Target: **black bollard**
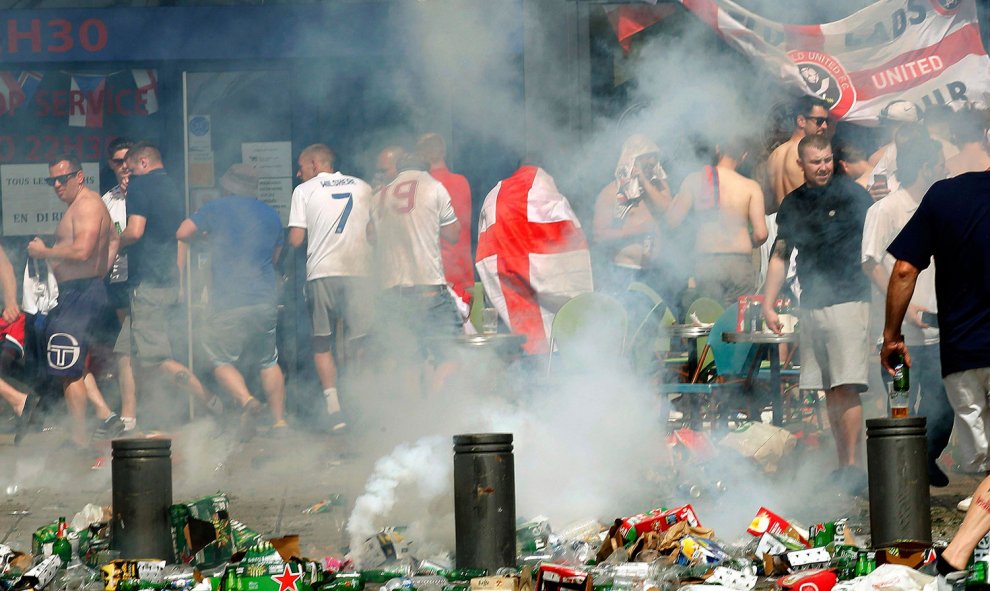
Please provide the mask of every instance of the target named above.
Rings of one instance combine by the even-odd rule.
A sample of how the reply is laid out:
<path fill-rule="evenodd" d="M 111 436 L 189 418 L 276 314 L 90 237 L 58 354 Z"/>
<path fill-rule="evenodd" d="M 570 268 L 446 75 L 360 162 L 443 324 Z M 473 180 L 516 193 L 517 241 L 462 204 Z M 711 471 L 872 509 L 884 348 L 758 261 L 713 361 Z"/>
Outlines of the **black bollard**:
<path fill-rule="evenodd" d="M 867 420 L 867 448 L 871 535 L 873 548 L 889 547 L 894 542 L 909 541 L 931 544 L 931 525 L 927 451 L 926 420 L 923 416 L 903 418 L 884 418 Z"/>
<path fill-rule="evenodd" d="M 174 561 L 168 517 L 168 510 L 172 503 L 172 482 L 170 449 L 171 441 L 167 439 L 141 439 L 117 439 L 112 441 L 113 458 L 112 463 L 112 501 L 111 548 L 120 552 L 121 558 L 145 558 L 164 559 L 170 562 Z"/>
<path fill-rule="evenodd" d="M 515 523 L 516 517 L 515 507 L 513 441 L 513 434 L 465 434 L 454 436 L 454 463 L 456 562 L 457 568 L 483 568 L 492 573 L 500 567 L 516 567 Z"/>

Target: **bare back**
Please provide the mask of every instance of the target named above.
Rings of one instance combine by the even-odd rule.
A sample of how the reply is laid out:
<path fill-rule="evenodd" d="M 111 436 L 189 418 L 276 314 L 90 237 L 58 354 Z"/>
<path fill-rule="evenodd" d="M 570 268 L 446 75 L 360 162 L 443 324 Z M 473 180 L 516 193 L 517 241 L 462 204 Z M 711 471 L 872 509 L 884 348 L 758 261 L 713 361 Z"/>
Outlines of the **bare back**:
<path fill-rule="evenodd" d="M 714 207 L 707 209 L 694 208 L 697 224 L 695 251 L 701 253 L 721 253 L 750 254 L 754 247 L 754 241 L 761 244 L 766 238 L 766 230 L 763 195 L 759 184 L 729 168 L 716 167 L 718 184 L 718 200 Z M 702 186 L 709 182 L 704 173 L 694 173 L 684 183 L 693 194 L 704 194 L 713 188 Z M 751 225 L 753 229 L 752 237 L 750 231 Z"/>
<path fill-rule="evenodd" d="M 111 242 L 115 231 L 106 207 L 98 194 L 87 188 L 83 188 L 67 209 L 57 227 L 55 247 L 70 246 L 73 257 L 52 258 L 48 261 L 58 282 L 80 279 L 104 277 L 109 272 Z"/>
<path fill-rule="evenodd" d="M 770 155 L 767 162 L 767 173 L 774 197 L 775 203 L 779 207 L 785 196 L 804 183 L 805 181 L 803 172 L 797 162 L 798 158 L 798 144 L 801 138 L 793 138 L 777 147 Z"/>

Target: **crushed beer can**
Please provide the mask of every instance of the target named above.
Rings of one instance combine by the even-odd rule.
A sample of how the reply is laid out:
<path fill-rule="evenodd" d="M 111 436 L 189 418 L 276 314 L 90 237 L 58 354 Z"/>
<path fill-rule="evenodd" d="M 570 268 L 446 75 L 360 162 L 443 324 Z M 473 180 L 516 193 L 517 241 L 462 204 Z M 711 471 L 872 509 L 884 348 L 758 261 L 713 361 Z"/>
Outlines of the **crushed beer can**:
<path fill-rule="evenodd" d="M 540 554 L 544 552 L 548 545 L 549 537 L 552 532 L 549 521 L 546 517 L 538 516 L 517 526 L 516 531 L 516 553 L 525 555 Z"/>

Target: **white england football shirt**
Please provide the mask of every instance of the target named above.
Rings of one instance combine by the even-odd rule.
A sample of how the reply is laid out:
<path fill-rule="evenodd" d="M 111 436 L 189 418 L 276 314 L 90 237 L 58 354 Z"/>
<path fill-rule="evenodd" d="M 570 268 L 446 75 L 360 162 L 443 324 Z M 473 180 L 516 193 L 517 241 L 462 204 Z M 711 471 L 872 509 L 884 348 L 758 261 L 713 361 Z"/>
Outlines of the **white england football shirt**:
<path fill-rule="evenodd" d="M 375 224 L 378 256 L 381 266 L 383 287 L 431 285 L 445 285 L 445 277 L 442 262 L 439 236 L 440 228 L 457 221 L 449 194 L 442 184 L 426 172 L 414 170 L 402 171 L 394 180 L 383 188 L 376 197 L 374 218 Z"/>
<path fill-rule="evenodd" d="M 331 173 L 322 172 L 313 178 L 297 186 L 292 195 L 288 226 L 306 229 L 308 238 L 307 257 L 307 280 L 337 276 L 367 276 L 370 272 L 371 247 L 366 232 L 370 214 L 372 191 L 370 185 L 360 179 L 337 172 Z"/>

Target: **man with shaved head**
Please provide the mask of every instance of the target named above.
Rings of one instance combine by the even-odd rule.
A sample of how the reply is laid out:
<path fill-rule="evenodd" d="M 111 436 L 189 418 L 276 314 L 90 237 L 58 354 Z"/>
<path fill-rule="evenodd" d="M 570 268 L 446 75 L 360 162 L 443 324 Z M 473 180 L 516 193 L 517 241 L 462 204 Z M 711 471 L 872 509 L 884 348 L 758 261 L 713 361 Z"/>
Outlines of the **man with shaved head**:
<path fill-rule="evenodd" d="M 378 164 L 384 174 L 394 158 L 396 175 L 387 177 L 387 184 L 376 194 L 368 233 L 375 246 L 376 268 L 383 291 L 380 307 L 384 321 L 380 324 L 388 329 L 390 353 L 407 353 L 414 363 L 423 359 L 427 350 L 433 353 L 436 371 L 431 376 L 434 389 L 441 387 L 452 366 L 443 358 L 437 337 L 455 336 L 462 331 L 461 320 L 446 283 L 440 245 L 441 238 L 455 244 L 460 237 L 460 223 L 454 211 L 449 193 L 441 183 L 426 172 L 427 164 L 417 156 L 391 147 L 380 152 Z"/>
<path fill-rule="evenodd" d="M 370 286 L 369 281 L 371 249 L 366 233 L 370 213 L 372 190 L 368 183 L 358 178 L 342 174 L 334 169 L 335 153 L 324 144 L 313 144 L 304 149 L 298 157 L 298 178 L 303 182 L 293 191 L 289 217 L 289 243 L 296 248 L 307 242 L 307 272 L 306 299 L 312 319 L 314 363 L 323 391 L 331 430 L 338 431 L 346 427 L 337 388 L 338 368 L 346 358 L 353 359 L 359 339 L 367 335 L 370 321 Z M 331 343 L 338 330 L 342 326 L 344 349 L 336 351 L 336 360 Z"/>
<path fill-rule="evenodd" d="M 865 217 L 872 200 L 867 191 L 844 175 L 833 176 L 833 152 L 828 138 L 823 135 L 807 135 L 799 142 L 796 163 L 803 171 L 805 182 L 786 196 L 777 215 L 779 227 L 769 262 L 764 291 L 763 314 L 768 327 L 779 335 L 782 325 L 774 308 L 792 252 L 797 249 L 796 267 L 801 286 L 800 346 L 801 362 L 800 386 L 802 390 L 826 390 L 826 404 L 838 458 L 838 467 L 831 475 L 831 482 L 858 496 L 867 490 L 866 473 L 859 466 L 862 445 L 863 415 L 860 393 L 868 388 L 868 327 L 870 283 L 859 267 Z"/>
<path fill-rule="evenodd" d="M 392 181 L 398 173 L 398 160 L 407 154 L 405 148 L 397 145 L 389 145 L 381 150 L 376 161 L 376 172 L 373 184 L 373 187 L 376 192 Z"/>
<path fill-rule="evenodd" d="M 429 164 L 429 173 L 445 187 L 450 195 L 454 213 L 460 222 L 460 234 L 457 242 L 453 243 L 441 238 L 441 252 L 446 281 L 465 324 L 465 328 L 469 328 L 468 319 L 472 302 L 472 289 L 475 281 L 471 248 L 471 238 L 472 202 L 470 186 L 466 178 L 449 170 L 446 161 L 446 146 L 442 137 L 436 133 L 428 133 L 421 136 L 417 142 L 415 149 L 416 154 Z"/>
<path fill-rule="evenodd" d="M 214 415 L 220 414 L 224 407 L 218 398 L 209 394 L 194 373 L 175 358 L 182 347 L 180 292 L 180 273 L 176 232 L 184 217 L 183 204 L 178 187 L 166 170 L 158 147 L 146 142 L 138 142 L 127 151 L 126 164 L 131 173 L 128 188 L 127 224 L 120 236 L 121 244 L 128 248 L 128 269 L 131 293 L 131 345 L 141 370 L 155 369 L 171 379 L 173 384 L 195 396 Z M 245 407 L 244 412 L 257 412 Z"/>

